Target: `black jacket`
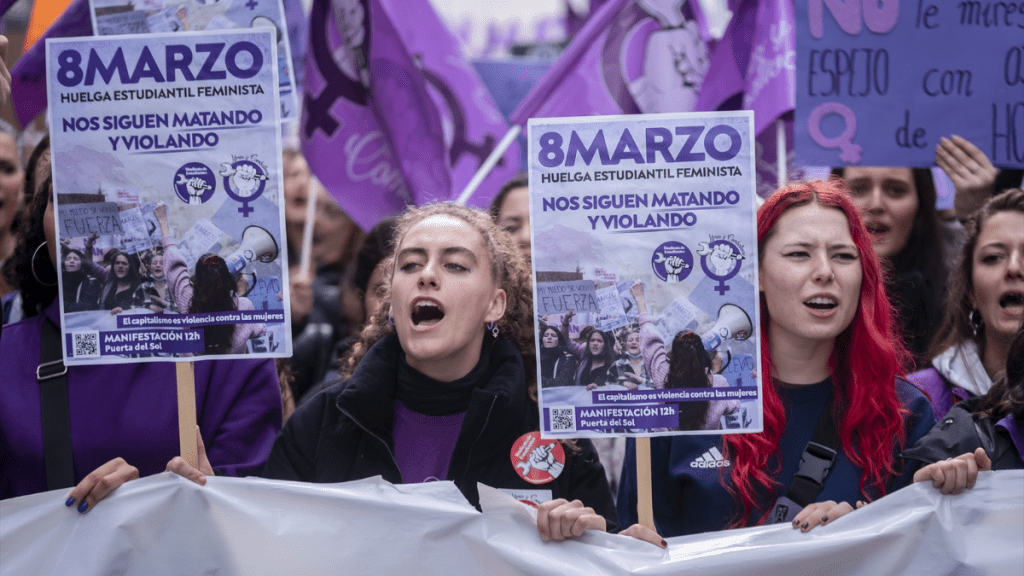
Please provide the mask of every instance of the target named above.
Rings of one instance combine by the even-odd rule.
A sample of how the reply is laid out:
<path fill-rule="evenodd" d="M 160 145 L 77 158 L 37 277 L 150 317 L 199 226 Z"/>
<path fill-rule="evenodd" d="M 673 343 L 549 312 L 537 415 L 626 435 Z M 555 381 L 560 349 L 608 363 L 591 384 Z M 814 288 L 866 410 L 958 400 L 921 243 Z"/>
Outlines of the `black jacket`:
<path fill-rule="evenodd" d="M 394 457 L 393 430 L 395 391 L 400 354 L 399 342 L 395 335 L 389 334 L 376 343 L 363 358 L 349 380 L 332 385 L 302 405 L 289 419 L 276 440 L 263 473 L 268 478 L 325 483 L 349 481 L 378 475 L 395 484 L 403 483 L 402 476 Z M 618 531 L 618 519 L 604 471 L 590 440 L 576 440 L 578 453 L 566 448 L 566 461 L 562 473 L 550 483 L 534 485 L 519 477 L 512 463 L 511 448 L 519 437 L 538 428 L 538 408 L 528 395 L 521 355 L 507 339 L 498 338 L 490 351 L 490 378 L 486 385 L 474 391 L 453 452 L 447 478 L 455 483 L 470 503 L 479 508 L 478 481 L 491 487 L 524 490 L 551 490 L 552 498 L 578 499 L 606 518 L 608 531 Z"/>
<path fill-rule="evenodd" d="M 996 421 L 987 417 L 974 418 L 973 414 L 980 400 L 977 396 L 957 403 L 942 420 L 937 423 L 927 435 L 901 454 L 903 458 L 916 463 L 918 467 L 961 455 L 975 450 L 979 447 L 984 448 L 992 463 L 992 470 L 1022 469 L 1024 464 L 1006 430 L 1001 427 L 996 427 Z"/>

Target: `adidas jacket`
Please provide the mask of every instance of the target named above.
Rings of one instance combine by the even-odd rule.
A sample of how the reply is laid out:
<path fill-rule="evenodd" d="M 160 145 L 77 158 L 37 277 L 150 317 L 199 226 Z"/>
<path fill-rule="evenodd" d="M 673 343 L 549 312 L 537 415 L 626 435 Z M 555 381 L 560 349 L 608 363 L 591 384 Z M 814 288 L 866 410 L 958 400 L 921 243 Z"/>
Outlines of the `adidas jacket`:
<path fill-rule="evenodd" d="M 723 457 L 723 438 L 718 435 L 697 436 L 664 436 L 651 438 L 652 482 L 655 524 L 660 535 L 667 537 L 722 530 L 740 515 L 740 506 L 725 486 L 731 483 L 732 462 Z M 784 494 L 797 470 L 802 452 L 813 435 L 819 415 L 826 407 L 831 379 L 814 385 L 778 389 L 786 410 L 786 427 L 780 442 L 781 468 L 768 473 L 779 483 L 778 492 Z M 841 450 L 817 500 L 848 501 L 851 505 L 864 498 L 859 489 L 862 469 L 854 465 Z M 905 381 L 897 380 L 897 391 L 903 406 L 911 412 L 904 421 L 907 432 L 906 445 L 910 446 L 927 433 L 935 422 L 930 404 L 921 392 Z M 627 445 L 617 504 L 621 522 L 627 526 L 637 521 L 635 445 L 631 439 Z M 907 469 L 890 481 L 889 492 L 912 482 L 913 470 Z M 774 504 L 775 495 L 764 494 L 759 503 L 763 510 Z"/>

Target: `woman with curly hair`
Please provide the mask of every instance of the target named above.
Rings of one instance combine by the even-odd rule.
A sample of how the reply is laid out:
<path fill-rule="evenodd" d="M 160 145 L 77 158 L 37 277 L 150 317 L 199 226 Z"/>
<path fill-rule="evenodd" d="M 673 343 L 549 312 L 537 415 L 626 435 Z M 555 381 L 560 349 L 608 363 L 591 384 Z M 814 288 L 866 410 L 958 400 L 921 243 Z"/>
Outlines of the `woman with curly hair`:
<path fill-rule="evenodd" d="M 380 475 L 391 483 L 415 483 L 445 479 L 453 481 L 470 503 L 479 505 L 478 482 L 500 489 L 549 489 L 552 499 L 539 505 L 538 526 L 543 538 L 559 540 L 578 536 L 588 529 L 614 529 L 617 520 L 607 479 L 590 442 L 583 440 L 564 446 L 539 439 L 535 373 L 534 347 L 531 282 L 525 263 L 508 236 L 482 211 L 449 203 L 407 209 L 395 228 L 394 251 L 383 262 L 385 277 L 383 299 L 351 351 L 343 371 L 352 376 L 320 392 L 297 409 L 280 433 L 262 476 L 269 478 L 313 482 L 341 482 Z M 529 462 L 514 462 L 513 446 L 524 439 L 533 442 Z M 540 487 L 526 479 L 535 467 L 540 472 Z M 564 459 L 549 457 L 564 452 Z"/>
<path fill-rule="evenodd" d="M 684 436 L 652 438 L 651 449 L 655 521 L 660 533 L 673 536 L 780 521 L 779 515 L 805 531 L 847 512 L 860 500 L 872 500 L 911 482 L 911 470 L 901 470 L 896 455 L 926 433 L 935 421 L 925 396 L 901 377 L 911 360 L 900 342 L 892 308 L 886 297 L 882 272 L 868 233 L 842 182 L 834 180 L 792 184 L 774 193 L 757 212 L 762 374 L 769 377 L 762 387 L 763 433 L 720 436 Z M 831 467 L 816 496 L 802 508 L 794 503 L 785 512 L 775 507 L 787 494 L 819 422 L 834 431 Z M 635 455 L 629 449 L 618 500 L 621 519 L 636 517 Z"/>

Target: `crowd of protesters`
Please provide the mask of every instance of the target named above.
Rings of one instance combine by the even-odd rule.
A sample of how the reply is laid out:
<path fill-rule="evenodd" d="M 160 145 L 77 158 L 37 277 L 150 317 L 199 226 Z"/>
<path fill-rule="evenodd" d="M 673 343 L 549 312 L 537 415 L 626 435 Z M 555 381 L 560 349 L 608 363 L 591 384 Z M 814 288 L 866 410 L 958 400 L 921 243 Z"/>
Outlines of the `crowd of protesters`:
<path fill-rule="evenodd" d="M 637 485 L 634 442 L 559 441 L 565 462 L 533 461 L 538 469 L 560 468 L 549 485 L 551 500 L 539 504 L 538 528 L 544 539 L 571 539 L 590 529 L 619 532 L 665 547 L 662 537 L 784 521 L 806 532 L 913 482 L 927 481 L 950 494 L 972 486 L 981 470 L 1024 467 L 1024 349 L 1024 190 L 995 188 L 995 171 L 978 149 L 961 138 L 942 139 L 935 159 L 957 186 L 956 213 L 938 213 L 930 171 L 905 168 L 846 168 L 831 179 L 796 183 L 775 192 L 757 212 L 764 431 L 757 434 L 660 437 L 651 442 L 656 531 L 636 524 Z M 570 333 L 571 313 L 555 326 L 533 316 L 528 182 L 518 177 L 500 190 L 489 212 L 443 203 L 411 208 L 363 233 L 328 192 L 313 187 L 302 154 L 291 150 L 283 158 L 288 261 L 299 263 L 307 202 L 317 201 L 309 273 L 296 264 L 290 271 L 293 356 L 287 361 L 222 359 L 196 363 L 198 466 L 179 458 L 172 365 L 158 362 L 68 367 L 74 467 L 65 504 L 87 513 L 122 483 L 169 469 L 202 484 L 210 474 L 247 475 L 311 482 L 337 482 L 379 475 L 396 483 L 451 479 L 474 506 L 478 503 L 477 483 L 527 490 L 533 486 L 509 466 L 508 455 L 517 438 L 538 431 L 537 388 L 622 386 L 628 389 L 723 387 L 723 362 L 709 353 L 695 333 L 660 334 L 639 283 L 631 290 L 640 311 L 635 324 L 612 332 L 585 325 Z M 36 373 L 53 332 L 59 333 L 58 273 L 65 312 L 201 312 L 252 309 L 241 279 L 215 253 L 198 259 L 192 276 L 168 229 L 165 206 L 155 208 L 163 245 L 132 254 L 113 249 L 97 252 L 92 236 L 79 248 L 58 242 L 54 229 L 54 196 L 46 138 L 21 166 L 17 131 L 0 124 L 0 256 L 5 304 L 0 349 L 5 385 L 0 395 L 0 499 L 52 489 L 42 443 L 42 401 Z M 781 508 L 813 433 L 825 425 L 838 443 L 828 481 L 809 501 Z M 680 411 L 678 430 L 717 430 L 738 405 L 735 401 L 693 402 Z M 264 326 L 205 327 L 205 354 L 240 353 Z M 732 463 L 728 472 L 686 467 L 686 461 L 714 449 Z"/>

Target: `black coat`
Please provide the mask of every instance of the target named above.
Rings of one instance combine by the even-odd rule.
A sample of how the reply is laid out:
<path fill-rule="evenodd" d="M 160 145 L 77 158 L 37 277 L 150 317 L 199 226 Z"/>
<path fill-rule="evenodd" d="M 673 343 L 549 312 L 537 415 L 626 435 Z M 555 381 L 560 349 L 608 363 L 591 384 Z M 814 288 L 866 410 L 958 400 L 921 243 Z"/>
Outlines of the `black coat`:
<path fill-rule="evenodd" d="M 973 413 L 980 400 L 977 396 L 957 403 L 942 420 L 935 424 L 929 433 L 900 455 L 918 467 L 961 455 L 975 450 L 979 447 L 984 448 L 992 463 L 992 470 L 1022 469 L 1024 463 L 1007 431 L 1001 427 L 996 427 L 996 422 L 987 417 L 974 418 Z"/>
<path fill-rule="evenodd" d="M 263 473 L 267 478 L 324 483 L 342 482 L 380 475 L 389 482 L 400 484 L 403 480 L 394 456 L 393 432 L 395 389 L 400 358 L 400 349 L 397 336 L 389 334 L 376 343 L 363 358 L 350 379 L 328 387 L 305 403 L 291 416 L 277 438 Z M 566 447 L 566 461 L 562 473 L 550 483 L 534 485 L 521 478 L 514 468 L 511 457 L 512 446 L 521 435 L 538 429 L 538 408 L 528 395 L 521 355 L 508 340 L 499 337 L 490 351 L 490 378 L 486 385 L 474 390 L 450 462 L 447 479 L 453 481 L 471 504 L 479 507 L 478 482 L 496 488 L 527 490 L 551 490 L 553 498 L 578 499 L 606 518 L 609 532 L 618 530 L 617 515 L 603 468 L 589 440 L 576 440 L 578 453 Z"/>

